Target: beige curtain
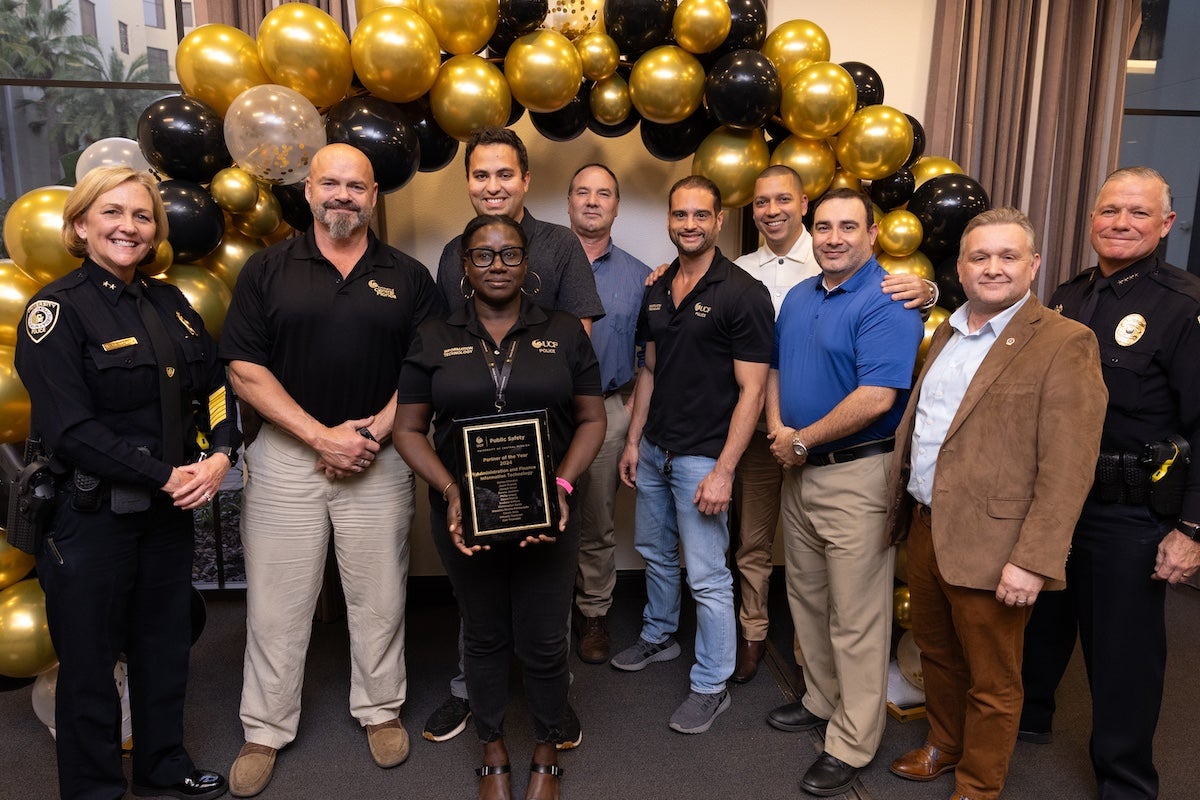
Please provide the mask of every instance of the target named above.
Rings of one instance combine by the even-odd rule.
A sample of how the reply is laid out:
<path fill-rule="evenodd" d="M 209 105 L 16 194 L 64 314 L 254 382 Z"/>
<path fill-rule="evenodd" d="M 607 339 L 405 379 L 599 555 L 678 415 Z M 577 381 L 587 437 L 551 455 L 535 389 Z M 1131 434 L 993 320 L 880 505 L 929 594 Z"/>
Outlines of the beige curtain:
<path fill-rule="evenodd" d="M 1054 0 L 938 0 L 926 115 L 927 153 L 950 156 L 987 189 L 994 206 L 1013 205 L 1027 212 L 1038 230 L 1044 262 L 1036 291 L 1045 300 L 1057 285 L 1089 264 L 1093 256 L 1088 243 L 1088 212 L 1104 176 L 1117 166 L 1124 96 L 1125 62 L 1140 24 L 1140 0 L 1099 0 L 1092 4 Z"/>
<path fill-rule="evenodd" d="M 207 0 L 208 18 L 202 21 L 231 25 L 255 37 L 263 19 L 267 13 L 288 0 Z M 348 34 L 352 29 L 355 11 L 354 0 L 306 0 L 309 5 L 313 5 L 323 10 L 335 19 Z"/>

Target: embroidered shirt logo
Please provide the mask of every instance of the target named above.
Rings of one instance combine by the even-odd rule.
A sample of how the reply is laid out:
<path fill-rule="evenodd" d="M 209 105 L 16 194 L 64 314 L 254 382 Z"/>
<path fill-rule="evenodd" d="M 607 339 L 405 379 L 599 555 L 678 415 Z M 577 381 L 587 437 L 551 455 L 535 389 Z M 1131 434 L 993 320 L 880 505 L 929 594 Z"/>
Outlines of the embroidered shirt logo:
<path fill-rule="evenodd" d="M 663 304 L 659 303 L 652 303 L 648 305 L 648 311 L 653 312 L 661 310 Z"/>
<path fill-rule="evenodd" d="M 59 318 L 60 306 L 58 302 L 47 300 L 37 300 L 30 305 L 26 314 L 26 322 L 27 334 L 33 342 L 38 343 L 48 335 L 54 328 Z"/>
<path fill-rule="evenodd" d="M 389 287 L 383 286 L 374 280 L 369 280 L 368 285 L 378 296 L 394 300 L 398 299 L 394 289 Z"/>
<path fill-rule="evenodd" d="M 475 351 L 473 344 L 468 346 L 464 346 L 445 348 L 443 351 L 443 358 L 455 356 L 467 355 Z"/>
<path fill-rule="evenodd" d="M 694 305 L 694 312 L 697 317 L 706 318 L 709 313 L 711 312 L 712 308 L 699 302 Z"/>
<path fill-rule="evenodd" d="M 531 345 L 540 352 L 544 354 L 555 354 L 559 345 L 558 341 L 535 339 L 531 341 Z"/>

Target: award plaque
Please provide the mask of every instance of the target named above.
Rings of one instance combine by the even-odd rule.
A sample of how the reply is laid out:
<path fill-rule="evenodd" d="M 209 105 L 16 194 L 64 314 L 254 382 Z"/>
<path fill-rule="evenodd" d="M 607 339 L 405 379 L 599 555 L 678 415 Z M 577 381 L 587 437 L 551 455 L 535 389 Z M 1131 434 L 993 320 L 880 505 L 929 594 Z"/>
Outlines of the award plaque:
<path fill-rule="evenodd" d="M 467 547 L 516 540 L 541 534 L 556 536 L 559 513 L 546 410 L 498 414 L 460 420 L 456 437 L 464 540 Z"/>

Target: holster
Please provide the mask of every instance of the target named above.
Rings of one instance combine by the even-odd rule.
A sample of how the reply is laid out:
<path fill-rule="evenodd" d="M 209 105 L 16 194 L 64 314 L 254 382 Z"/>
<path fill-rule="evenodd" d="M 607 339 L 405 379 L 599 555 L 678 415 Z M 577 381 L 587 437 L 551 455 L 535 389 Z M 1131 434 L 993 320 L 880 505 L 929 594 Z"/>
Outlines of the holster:
<path fill-rule="evenodd" d="M 52 517 L 56 498 L 56 480 L 49 458 L 43 449 L 40 439 L 30 438 L 26 443 L 24 459 L 25 465 L 10 483 L 7 522 L 7 540 L 10 545 L 28 554 L 36 555 L 40 551 L 43 539 Z"/>

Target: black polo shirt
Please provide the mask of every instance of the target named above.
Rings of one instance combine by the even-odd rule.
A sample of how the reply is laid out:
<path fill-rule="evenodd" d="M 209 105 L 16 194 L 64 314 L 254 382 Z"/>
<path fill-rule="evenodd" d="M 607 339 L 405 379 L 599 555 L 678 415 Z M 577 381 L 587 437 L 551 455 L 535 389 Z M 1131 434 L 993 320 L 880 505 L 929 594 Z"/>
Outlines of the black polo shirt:
<path fill-rule="evenodd" d="M 654 389 L 643 436 L 655 445 L 674 453 L 718 458 L 725 443 L 733 411 L 740 394 L 733 368 L 734 360 L 758 363 L 770 363 L 774 332 L 774 310 L 767 288 L 716 250 L 712 264 L 687 297 L 677 304 L 671 294 L 671 283 L 679 269 L 678 258 L 644 295 L 638 326 L 638 339 L 655 343 Z"/>
<path fill-rule="evenodd" d="M 251 255 L 239 276 L 222 333 L 219 352 L 222 361 L 247 361 L 267 367 L 290 395 L 308 413 L 323 424 L 331 426 L 372 415 L 384 406 L 395 388 L 401 364 L 419 324 L 429 316 L 444 314 L 445 306 L 428 270 L 414 259 L 382 243 L 369 231 L 367 250 L 345 279 L 318 250 L 312 229 L 301 237 L 282 242 Z"/>
<path fill-rule="evenodd" d="M 496 388 L 481 348 L 481 339 L 488 343 L 500 364 L 514 338 L 519 340 L 506 390 L 506 412 L 547 409 L 551 443 L 556 465 L 564 456 L 576 429 L 572 399 L 578 395 L 601 395 L 599 366 L 589 339 L 578 319 L 564 312 L 547 311 L 525 299 L 518 322 L 498 347 L 476 317 L 473 304 L 466 304 L 442 320 L 428 320 L 421 327 L 401 370 L 398 392 L 398 404 L 432 403 L 434 410 L 434 444 L 441 461 L 453 470 L 456 458 L 452 438 L 454 420 L 495 413 Z M 431 500 L 437 493 L 431 488 Z"/>

